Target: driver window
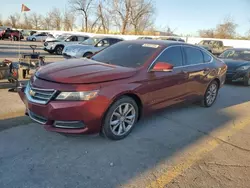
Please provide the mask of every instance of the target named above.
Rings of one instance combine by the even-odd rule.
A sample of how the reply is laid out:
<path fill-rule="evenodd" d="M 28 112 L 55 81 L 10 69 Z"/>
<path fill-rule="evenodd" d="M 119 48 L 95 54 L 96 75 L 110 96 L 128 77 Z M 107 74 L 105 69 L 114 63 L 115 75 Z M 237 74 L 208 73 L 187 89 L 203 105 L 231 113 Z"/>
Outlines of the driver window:
<path fill-rule="evenodd" d="M 179 47 L 171 47 L 165 50 L 160 56 L 160 57 L 157 58 L 156 63 L 159 62 L 165 62 L 170 64 L 174 66 L 175 67 L 182 66 L 183 64 L 182 54 L 181 47 L 177 46 Z"/>
<path fill-rule="evenodd" d="M 110 45 L 109 41 L 106 39 L 102 40 L 96 45 L 99 47 L 105 47 Z"/>

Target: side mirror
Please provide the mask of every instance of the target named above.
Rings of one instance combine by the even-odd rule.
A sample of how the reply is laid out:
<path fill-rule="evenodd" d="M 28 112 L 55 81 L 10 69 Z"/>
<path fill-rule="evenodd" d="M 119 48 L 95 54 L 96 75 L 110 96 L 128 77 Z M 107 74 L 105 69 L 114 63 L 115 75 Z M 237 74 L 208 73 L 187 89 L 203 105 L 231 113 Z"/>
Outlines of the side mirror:
<path fill-rule="evenodd" d="M 152 71 L 156 71 L 171 72 L 173 70 L 174 66 L 166 62 L 157 62 L 154 66 L 152 70 Z"/>

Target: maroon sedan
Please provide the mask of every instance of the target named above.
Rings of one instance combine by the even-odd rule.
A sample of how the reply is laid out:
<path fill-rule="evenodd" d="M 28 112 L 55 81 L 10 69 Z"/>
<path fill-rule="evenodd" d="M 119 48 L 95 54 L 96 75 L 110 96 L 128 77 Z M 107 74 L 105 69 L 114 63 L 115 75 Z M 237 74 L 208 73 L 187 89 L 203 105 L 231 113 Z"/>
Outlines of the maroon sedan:
<path fill-rule="evenodd" d="M 26 113 L 33 120 L 44 125 L 46 129 L 53 131 L 65 133 L 99 133 L 111 139 L 117 140 L 126 137 L 132 130 L 136 123 L 141 117 L 154 111 L 168 106 L 187 101 L 190 102 L 200 101 L 205 107 L 210 107 L 215 102 L 219 88 L 224 84 L 227 67 L 223 62 L 210 54 L 202 48 L 193 45 L 171 41 L 147 40 L 135 40 L 133 41 L 126 41 L 118 43 L 96 54 L 89 59 L 85 58 L 71 60 L 49 64 L 37 71 L 25 88 L 20 89 L 19 94 L 28 109 Z"/>

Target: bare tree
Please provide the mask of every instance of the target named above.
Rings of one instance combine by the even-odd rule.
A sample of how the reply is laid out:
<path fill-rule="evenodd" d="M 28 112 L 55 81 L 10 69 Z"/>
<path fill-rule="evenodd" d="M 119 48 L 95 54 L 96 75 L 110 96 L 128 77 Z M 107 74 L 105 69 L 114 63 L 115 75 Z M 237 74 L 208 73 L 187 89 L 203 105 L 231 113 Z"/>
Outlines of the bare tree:
<path fill-rule="evenodd" d="M 16 13 L 17 14 L 13 14 L 9 16 L 9 21 L 11 26 L 15 28 L 17 28 L 18 27 L 20 23 L 19 22 L 20 18 L 20 14 Z"/>
<path fill-rule="evenodd" d="M 90 10 L 92 9 L 94 4 L 94 0 L 69 0 L 69 1 L 72 6 L 72 10 L 75 11 L 76 11 L 83 15 L 84 21 L 84 31 L 87 32 L 88 32 L 88 30 L 89 22 L 88 24 L 89 18 L 91 14 Z"/>
<path fill-rule="evenodd" d="M 131 1 L 133 0 L 113 0 L 112 3 L 111 7 L 111 11 L 110 12 L 112 13 L 115 26 L 118 27 L 121 33 L 121 34 L 125 34 L 127 30 L 130 25 L 130 21 L 131 5 Z"/>
<path fill-rule="evenodd" d="M 42 16 L 41 27 L 42 28 L 45 30 L 49 30 L 53 29 L 52 22 L 52 20 L 50 16 L 50 15 L 49 11 L 43 18 Z"/>
<path fill-rule="evenodd" d="M 2 16 L 0 14 L 0 26 L 4 25 L 3 24 Z"/>
<path fill-rule="evenodd" d="M 22 25 L 22 29 L 33 29 L 32 23 L 30 17 L 29 18 L 25 12 L 24 15 L 24 20 Z"/>
<path fill-rule="evenodd" d="M 32 28 L 37 29 L 35 30 L 40 29 L 41 26 L 42 16 L 38 14 L 35 12 L 31 14 L 30 17 L 30 21 L 32 25 Z"/>
<path fill-rule="evenodd" d="M 64 30 L 68 31 L 72 31 L 74 27 L 75 20 L 75 16 L 72 12 L 68 11 L 65 11 L 64 15 L 64 19 L 63 24 L 64 22 Z"/>
<path fill-rule="evenodd" d="M 56 8 L 53 8 L 48 14 L 51 20 L 51 23 L 54 29 L 59 30 L 61 30 L 62 25 L 63 21 L 62 15 L 60 9 Z"/>
<path fill-rule="evenodd" d="M 221 24 L 218 24 L 215 31 L 216 38 L 228 39 L 232 39 L 232 38 L 236 37 L 236 31 L 237 25 L 233 20 L 232 18 L 228 17 L 227 17 L 223 20 L 225 21 Z"/>
<path fill-rule="evenodd" d="M 102 30 L 103 33 L 108 33 L 109 31 L 110 25 L 109 12 L 107 7 L 109 6 L 108 2 L 107 1 L 105 5 L 104 3 L 100 1 L 97 7 L 97 17 L 100 18 L 99 30 Z"/>
<path fill-rule="evenodd" d="M 205 38 L 214 38 L 215 36 L 215 30 L 213 29 L 205 29 L 197 31 L 199 32 L 199 36 Z"/>
<path fill-rule="evenodd" d="M 132 0 L 130 4 L 131 6 L 130 13 L 131 19 L 130 17 L 130 22 L 134 29 L 135 34 L 140 34 L 145 30 L 152 26 L 153 24 L 152 20 L 154 11 L 152 0 Z"/>

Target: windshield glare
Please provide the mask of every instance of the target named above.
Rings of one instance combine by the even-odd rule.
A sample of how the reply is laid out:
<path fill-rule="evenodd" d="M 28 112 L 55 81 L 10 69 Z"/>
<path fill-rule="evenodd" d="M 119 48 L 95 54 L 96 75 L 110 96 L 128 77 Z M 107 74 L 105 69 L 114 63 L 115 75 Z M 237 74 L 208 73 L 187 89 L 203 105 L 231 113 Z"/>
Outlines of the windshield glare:
<path fill-rule="evenodd" d="M 124 42 L 119 42 L 105 49 L 92 57 L 91 59 L 97 61 L 110 64 L 115 65 L 126 67 L 130 67 L 132 68 L 139 67 L 143 65 L 160 47 L 159 45 L 149 44 L 139 44 Z"/>
<path fill-rule="evenodd" d="M 250 50 L 226 50 L 226 51 L 222 53 L 219 57 L 221 58 L 230 59 L 239 59 L 243 60 L 250 61 Z"/>

